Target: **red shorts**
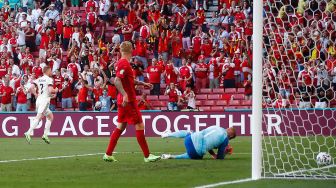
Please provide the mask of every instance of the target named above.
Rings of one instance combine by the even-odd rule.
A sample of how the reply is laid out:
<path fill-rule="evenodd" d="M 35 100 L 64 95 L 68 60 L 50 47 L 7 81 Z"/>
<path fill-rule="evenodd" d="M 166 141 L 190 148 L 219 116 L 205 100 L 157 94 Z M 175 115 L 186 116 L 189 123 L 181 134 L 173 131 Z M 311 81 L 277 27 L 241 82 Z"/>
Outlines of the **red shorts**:
<path fill-rule="evenodd" d="M 131 102 L 130 102 L 124 107 L 120 104 L 118 104 L 118 123 L 125 123 L 129 124 L 134 125 L 141 123 L 142 123 L 142 117 L 137 105 L 137 102 L 135 101 Z"/>

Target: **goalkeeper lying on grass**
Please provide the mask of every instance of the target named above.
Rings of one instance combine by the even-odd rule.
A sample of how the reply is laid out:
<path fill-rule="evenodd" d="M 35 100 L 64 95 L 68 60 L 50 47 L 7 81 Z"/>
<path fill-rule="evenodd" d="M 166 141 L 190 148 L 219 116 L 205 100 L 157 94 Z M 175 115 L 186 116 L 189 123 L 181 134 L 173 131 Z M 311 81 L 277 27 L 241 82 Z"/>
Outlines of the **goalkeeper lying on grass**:
<path fill-rule="evenodd" d="M 163 134 L 162 138 L 174 137 L 175 138 L 184 138 L 184 142 L 185 146 L 187 152 L 183 154 L 179 155 L 163 154 L 161 159 L 202 159 L 206 152 L 210 153 L 214 159 L 223 159 L 227 153 L 232 154 L 232 149 L 229 144 L 229 140 L 236 137 L 236 133 L 234 128 L 230 128 L 226 129 L 216 126 L 211 126 L 199 132 L 191 133 L 188 131 L 184 131 L 172 132 L 168 131 Z M 212 150 L 218 148 L 217 154 Z"/>

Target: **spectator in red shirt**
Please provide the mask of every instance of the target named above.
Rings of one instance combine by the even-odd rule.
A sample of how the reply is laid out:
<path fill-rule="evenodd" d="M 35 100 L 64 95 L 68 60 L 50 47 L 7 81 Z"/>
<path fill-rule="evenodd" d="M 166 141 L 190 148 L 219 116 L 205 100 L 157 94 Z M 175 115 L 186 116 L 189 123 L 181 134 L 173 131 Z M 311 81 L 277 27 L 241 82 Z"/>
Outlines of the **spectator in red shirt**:
<path fill-rule="evenodd" d="M 212 58 L 209 63 L 208 65 L 209 75 L 209 88 L 211 89 L 220 87 L 219 86 L 219 84 L 221 75 L 221 71 L 219 65 L 219 58 Z"/>
<path fill-rule="evenodd" d="M 141 61 L 145 69 L 148 67 L 147 56 L 147 44 L 141 36 L 139 36 L 139 37 L 135 44 L 135 48 L 136 54 L 135 58 L 139 61 Z"/>
<path fill-rule="evenodd" d="M 72 88 L 71 90 L 72 81 L 66 73 L 64 76 L 64 81 L 60 90 L 60 91 L 62 95 L 62 109 L 72 108 Z"/>
<path fill-rule="evenodd" d="M 224 65 L 223 66 L 222 73 L 224 76 L 224 88 L 235 88 L 235 79 L 234 72 L 235 64 L 232 62 L 230 57 L 229 56 L 226 60 Z"/>
<path fill-rule="evenodd" d="M 96 12 L 95 12 L 93 7 L 90 7 L 89 11 L 90 10 L 87 14 L 87 25 L 93 29 L 91 30 L 95 30 L 95 28 L 97 21 L 97 16 Z"/>
<path fill-rule="evenodd" d="M 247 77 L 247 79 L 245 80 L 243 85 L 245 89 L 245 99 L 248 100 L 252 99 L 252 84 L 251 79 L 251 75 L 250 73 Z"/>
<path fill-rule="evenodd" d="M 199 92 L 201 88 L 206 88 L 208 75 L 208 65 L 203 61 L 206 60 L 202 57 L 205 57 L 201 55 L 198 60 L 198 62 L 195 67 L 194 69 L 195 73 L 196 83 L 196 91 Z"/>
<path fill-rule="evenodd" d="M 169 39 L 166 35 L 166 32 L 162 32 L 158 42 L 158 52 L 160 56 L 161 54 L 163 58 L 166 62 L 168 59 L 168 49 Z"/>
<path fill-rule="evenodd" d="M 9 112 L 12 111 L 12 98 L 14 94 L 14 92 L 13 88 L 9 86 L 9 80 L 7 79 L 5 79 L 4 84 L 0 89 L 1 105 L 1 111 L 5 112 Z"/>
<path fill-rule="evenodd" d="M 208 64 L 211 58 L 212 46 L 211 40 L 209 40 L 207 36 L 206 36 L 203 41 L 203 44 L 201 46 L 201 51 L 202 51 L 205 58 L 205 62 Z"/>
<path fill-rule="evenodd" d="M 79 74 L 80 78 L 78 83 L 76 84 L 76 88 L 79 90 L 78 95 L 78 100 L 77 98 L 79 105 L 79 110 L 82 111 L 87 111 L 88 107 L 88 95 L 89 91 L 90 91 L 94 90 L 88 85 L 88 81 L 83 78 L 81 74 Z"/>
<path fill-rule="evenodd" d="M 157 65 L 157 59 L 153 58 L 152 61 L 152 65 L 147 68 L 147 70 L 149 81 L 153 86 L 152 90 L 150 92 L 151 95 L 160 95 L 160 89 L 161 75 L 163 71 L 161 66 Z"/>
<path fill-rule="evenodd" d="M 16 90 L 15 96 L 16 94 L 17 99 L 16 112 L 26 112 L 28 110 L 27 99 L 27 95 L 29 91 L 27 90 L 30 88 L 26 88 L 25 85 L 25 81 L 23 80 L 21 80 L 20 84 L 20 88 L 19 86 Z"/>
<path fill-rule="evenodd" d="M 168 84 L 172 83 L 176 84 L 177 83 L 177 79 L 179 71 L 177 67 L 175 67 L 172 60 L 171 61 L 170 59 L 165 67 L 164 75 L 165 77 L 165 83 Z"/>
<path fill-rule="evenodd" d="M 66 20 L 65 25 L 63 27 L 63 41 L 62 46 L 63 44 L 63 48 L 66 52 L 68 49 L 69 43 L 72 36 L 73 31 L 73 27 L 70 24 L 70 20 Z"/>
<path fill-rule="evenodd" d="M 186 59 L 182 59 L 182 65 L 184 65 L 179 68 L 179 75 L 180 79 L 179 84 L 182 91 L 184 91 L 186 87 L 186 85 L 191 84 L 192 84 L 192 80 L 193 74 L 192 68 L 188 65 Z"/>
<path fill-rule="evenodd" d="M 174 83 L 170 83 L 169 88 L 168 86 L 165 92 L 166 93 L 164 94 L 169 96 L 168 109 L 168 110 L 173 111 L 179 110 L 178 109 L 178 103 L 180 103 L 181 99 L 181 95 L 182 95 L 180 91 L 176 88 Z"/>
<path fill-rule="evenodd" d="M 138 101 L 138 106 L 139 110 L 151 110 L 152 108 L 151 104 L 150 103 L 147 99 L 147 94 L 143 93 L 141 96 L 141 97 Z"/>
<path fill-rule="evenodd" d="M 178 34 L 174 34 L 172 41 L 172 59 L 175 66 L 176 67 L 181 67 L 182 62 L 181 58 L 182 52 L 182 41 L 180 37 L 181 36 L 175 36 Z M 175 33 L 177 33 L 176 30 Z"/>

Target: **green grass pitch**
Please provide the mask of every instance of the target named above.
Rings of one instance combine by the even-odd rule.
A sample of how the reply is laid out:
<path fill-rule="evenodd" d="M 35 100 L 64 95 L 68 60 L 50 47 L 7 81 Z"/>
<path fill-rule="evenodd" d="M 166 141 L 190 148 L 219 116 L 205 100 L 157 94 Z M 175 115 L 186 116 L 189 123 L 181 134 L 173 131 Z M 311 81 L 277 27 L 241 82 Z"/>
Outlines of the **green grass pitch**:
<path fill-rule="evenodd" d="M 251 167 L 251 139 L 248 137 L 242 137 L 232 141 L 231 144 L 234 148 L 234 154 L 221 161 L 212 160 L 209 155 L 205 157 L 205 160 L 194 161 L 190 160 L 167 160 L 154 163 L 144 163 L 142 154 L 138 146 L 135 138 L 121 138 L 117 146 L 115 155 L 119 162 L 115 163 L 107 163 L 102 160 L 102 155 L 97 153 L 104 153 L 109 138 L 51 138 L 52 144 L 50 145 L 45 144 L 39 137 L 32 140 L 32 145 L 28 145 L 23 138 L 18 138 L 0 139 L 0 183 L 0 187 L 29 188 L 41 187 L 46 188 L 63 187 L 61 188 L 124 187 L 192 187 L 226 181 L 231 181 L 250 177 Z M 284 187 L 289 188 L 293 187 L 317 188 L 336 187 L 336 180 L 262 180 L 258 181 L 222 186 L 223 187 L 240 187 L 245 188 L 258 187 L 272 187 L 270 188 Z M 152 152 L 156 154 L 169 153 L 179 153 L 184 152 L 183 141 L 178 139 L 169 139 L 163 140 L 159 138 L 148 138 L 149 145 Z M 37 158 L 60 156 L 79 155 L 77 154 L 95 154 L 90 156 L 48 159 L 46 160 L 34 160 Z M 15 161 L 4 163 L 2 161 L 11 160 L 20 160 L 22 159 L 34 159 L 25 161 Z"/>

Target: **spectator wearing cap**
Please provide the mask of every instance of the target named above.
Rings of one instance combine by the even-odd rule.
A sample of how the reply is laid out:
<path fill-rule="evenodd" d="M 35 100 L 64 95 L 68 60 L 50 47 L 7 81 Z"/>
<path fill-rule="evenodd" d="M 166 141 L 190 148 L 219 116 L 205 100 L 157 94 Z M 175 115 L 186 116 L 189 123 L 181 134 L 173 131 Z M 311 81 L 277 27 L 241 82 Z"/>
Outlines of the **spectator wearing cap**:
<path fill-rule="evenodd" d="M 27 95 L 29 91 L 29 88 L 26 88 L 25 85 L 25 81 L 23 80 L 20 81 L 20 86 L 16 89 L 15 96 L 17 99 L 16 112 L 24 112 L 28 111 L 27 99 Z"/>
<path fill-rule="evenodd" d="M 208 66 L 205 62 L 204 56 L 202 54 L 198 59 L 198 63 L 196 64 L 194 69 L 195 73 L 196 87 L 196 92 L 199 92 L 201 88 L 206 88 L 208 79 L 207 80 L 209 71 Z"/>
<path fill-rule="evenodd" d="M 230 57 L 227 57 L 223 66 L 222 73 L 224 76 L 224 88 L 235 88 L 235 77 L 234 75 L 235 65 L 232 61 Z"/>
<path fill-rule="evenodd" d="M 4 85 L 0 88 L 1 106 L 1 111 L 5 112 L 9 112 L 12 111 L 12 104 L 14 92 L 13 88 L 9 86 L 9 81 L 7 77 L 4 82 Z"/>
<path fill-rule="evenodd" d="M 162 71 L 163 73 L 162 67 L 157 64 L 157 59 L 153 58 L 152 61 L 152 65 L 147 68 L 147 72 L 149 80 L 149 84 L 150 82 L 153 86 L 153 87 L 150 93 L 152 95 L 160 95 L 160 87 L 161 77 Z"/>
<path fill-rule="evenodd" d="M 55 20 L 57 22 L 59 20 L 60 16 L 59 16 L 60 14 L 58 10 L 56 9 L 55 8 L 55 4 L 52 3 L 52 5 L 51 3 L 48 9 L 45 13 L 45 16 L 47 16 L 49 20 L 50 19 Z"/>

